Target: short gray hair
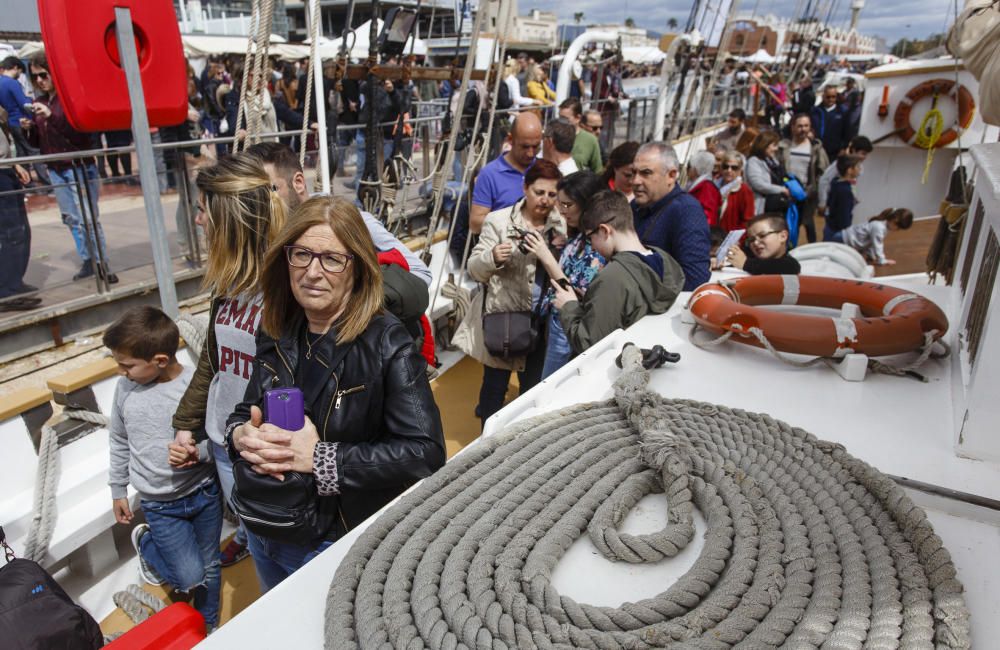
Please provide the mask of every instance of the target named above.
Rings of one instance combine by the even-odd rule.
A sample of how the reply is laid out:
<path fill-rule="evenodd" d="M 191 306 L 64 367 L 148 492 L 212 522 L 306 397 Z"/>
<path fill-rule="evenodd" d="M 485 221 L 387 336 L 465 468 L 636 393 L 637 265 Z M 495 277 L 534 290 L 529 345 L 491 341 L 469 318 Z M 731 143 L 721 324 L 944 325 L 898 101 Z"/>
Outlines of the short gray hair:
<path fill-rule="evenodd" d="M 712 172 L 716 162 L 715 155 L 707 150 L 703 150 L 694 154 L 689 161 L 689 166 L 697 172 L 699 177 Z"/>
<path fill-rule="evenodd" d="M 723 155 L 722 160 L 724 162 L 738 162 L 742 169 L 745 165 L 745 158 L 740 152 L 733 150 L 726 150 Z"/>
<path fill-rule="evenodd" d="M 675 150 L 670 144 L 663 142 L 650 142 L 641 146 L 637 152 L 636 157 L 646 154 L 653 154 L 659 158 L 665 172 L 673 170 L 679 170 L 679 160 Z"/>

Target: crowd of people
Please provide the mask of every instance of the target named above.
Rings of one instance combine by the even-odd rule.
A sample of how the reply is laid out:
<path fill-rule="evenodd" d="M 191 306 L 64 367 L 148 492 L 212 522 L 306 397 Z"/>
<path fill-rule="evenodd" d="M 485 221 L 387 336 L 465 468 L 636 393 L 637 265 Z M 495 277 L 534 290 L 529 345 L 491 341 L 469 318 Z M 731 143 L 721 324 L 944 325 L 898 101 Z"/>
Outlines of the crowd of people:
<path fill-rule="evenodd" d="M 147 306 L 127 311 L 103 337 L 121 370 L 110 427 L 112 508 L 119 523 L 132 524 L 127 486 L 137 489 L 146 521 L 132 530 L 145 580 L 169 585 L 203 614 L 210 630 L 218 624 L 220 568 L 252 556 L 263 592 L 271 589 L 407 488 L 445 463 L 442 423 L 425 371 L 434 361 L 433 336 L 425 317 L 432 278 L 426 266 L 371 216 L 346 199 L 310 195 L 292 142 L 259 142 L 241 154 L 223 154 L 196 173 L 197 221 L 209 242 L 205 281 L 212 295 L 208 332 L 195 370 L 177 362 L 178 329 L 161 311 Z M 683 162 L 668 142 L 623 142 L 603 155 L 599 133 L 606 125 L 601 111 L 585 111 L 580 96 L 563 101 L 545 125 L 539 111 L 522 111 L 514 119 L 501 152 L 480 170 L 470 191 L 468 273 L 481 285 L 451 342 L 484 365 L 476 412 L 482 424 L 502 408 L 513 372 L 523 393 L 616 329 L 668 310 L 680 294 L 709 280 L 719 242 L 730 232 L 743 231 L 741 240 L 717 258 L 750 274 L 798 274 L 799 264 L 789 253 L 802 230 L 810 243 L 817 238 L 816 216 L 824 218 L 823 239 L 853 246 L 880 264 L 889 264 L 882 247 L 888 231 L 910 227 L 913 214 L 891 209 L 856 225 L 854 185 L 873 143 L 849 129 L 850 104 L 825 92 L 821 107 L 796 113 L 779 128 L 752 128 L 743 109 L 730 112 L 728 126 Z M 50 86 L 26 132 L 39 131 L 42 150 L 52 147 L 60 108 Z M 276 114 L 300 110 L 296 75 L 281 76 L 272 104 Z M 503 81 L 512 102 L 547 102 L 533 85 L 521 93 L 517 58 Z M 223 501 L 239 516 L 239 530 L 220 553 L 218 547 Z M 224 100 L 222 68 L 210 62 L 199 92 Z M 526 84 L 545 84 L 545 75 L 525 59 Z M 47 66 L 33 60 L 30 70 L 37 86 L 45 89 Z M 224 118 L 197 112 L 204 128 L 221 130 Z M 338 106 L 364 120 L 365 103 L 359 99 Z M 391 106 L 395 87 L 382 86 Z"/>

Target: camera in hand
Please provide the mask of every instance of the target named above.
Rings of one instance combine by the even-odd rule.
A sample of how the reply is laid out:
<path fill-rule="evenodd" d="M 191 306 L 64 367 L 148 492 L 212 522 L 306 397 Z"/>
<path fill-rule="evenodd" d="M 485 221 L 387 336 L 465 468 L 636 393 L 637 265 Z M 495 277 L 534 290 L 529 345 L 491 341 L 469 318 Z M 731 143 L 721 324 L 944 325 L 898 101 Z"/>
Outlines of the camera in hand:
<path fill-rule="evenodd" d="M 510 238 L 518 242 L 518 250 L 523 254 L 528 254 L 529 250 L 525 241 L 528 231 L 525 229 L 515 225 L 511 225 L 511 231 L 508 235 Z"/>

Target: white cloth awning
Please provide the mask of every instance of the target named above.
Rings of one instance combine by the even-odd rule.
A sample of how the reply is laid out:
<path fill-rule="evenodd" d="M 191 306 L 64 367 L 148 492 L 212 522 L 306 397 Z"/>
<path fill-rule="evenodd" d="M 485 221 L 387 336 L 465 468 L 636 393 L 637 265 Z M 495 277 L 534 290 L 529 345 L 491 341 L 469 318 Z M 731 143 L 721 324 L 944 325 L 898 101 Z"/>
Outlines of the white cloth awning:
<path fill-rule="evenodd" d="M 360 60 L 367 58 L 369 51 L 369 33 L 372 21 L 367 21 L 348 34 L 348 44 L 350 48 L 348 55 L 349 59 Z M 332 59 L 337 57 L 341 49 L 342 38 L 335 39 L 321 39 L 318 47 L 321 59 Z M 421 56 L 427 55 L 428 51 L 426 43 L 422 39 L 416 38 L 411 34 L 403 53 L 408 55 L 412 46 L 414 55 Z M 383 26 L 383 21 L 378 19 L 376 33 L 380 33 Z"/>
<path fill-rule="evenodd" d="M 246 54 L 248 37 L 243 36 L 199 35 L 181 35 L 185 56 L 190 57 L 201 57 L 218 54 Z M 271 33 L 270 42 L 271 46 L 279 44 L 286 45 L 286 39 Z"/>
<path fill-rule="evenodd" d="M 739 61 L 754 63 L 775 63 L 779 59 L 769 54 L 765 49 L 760 49 L 752 55 L 744 57 L 739 57 Z"/>
<path fill-rule="evenodd" d="M 658 47 L 650 46 L 624 46 L 622 49 L 622 57 L 624 61 L 633 63 L 642 64 L 658 63 L 664 59 L 665 55 Z"/>

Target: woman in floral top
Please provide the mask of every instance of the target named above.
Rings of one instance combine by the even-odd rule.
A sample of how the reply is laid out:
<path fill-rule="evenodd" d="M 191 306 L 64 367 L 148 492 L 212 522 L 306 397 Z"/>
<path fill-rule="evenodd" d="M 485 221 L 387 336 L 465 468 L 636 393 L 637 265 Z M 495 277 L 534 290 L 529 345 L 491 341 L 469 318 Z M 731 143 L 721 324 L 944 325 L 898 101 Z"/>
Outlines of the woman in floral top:
<path fill-rule="evenodd" d="M 525 237 L 525 244 L 536 256 L 552 280 L 559 282 L 566 281 L 581 297 L 598 272 L 606 263 L 603 257 L 591 247 L 589 240 L 579 229 L 580 215 L 592 196 L 606 187 L 600 176 L 588 171 L 581 171 L 562 178 L 558 184 L 557 208 L 566 222 L 570 237 L 558 261 L 554 258 L 544 240 L 532 233 Z M 549 319 L 547 344 L 542 379 L 546 378 L 567 363 L 572 355 L 568 341 L 560 323 L 557 312 L 551 308 L 553 292 L 550 288 L 543 299 L 542 312 Z"/>

